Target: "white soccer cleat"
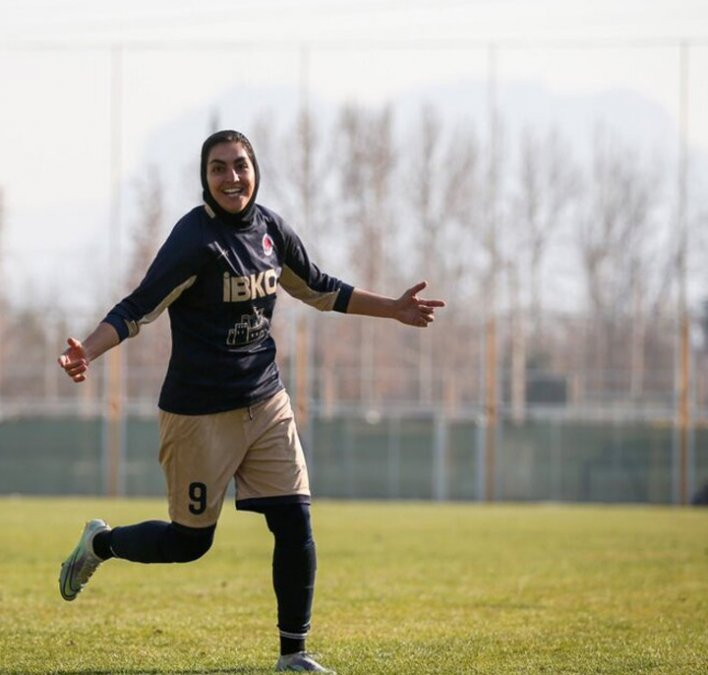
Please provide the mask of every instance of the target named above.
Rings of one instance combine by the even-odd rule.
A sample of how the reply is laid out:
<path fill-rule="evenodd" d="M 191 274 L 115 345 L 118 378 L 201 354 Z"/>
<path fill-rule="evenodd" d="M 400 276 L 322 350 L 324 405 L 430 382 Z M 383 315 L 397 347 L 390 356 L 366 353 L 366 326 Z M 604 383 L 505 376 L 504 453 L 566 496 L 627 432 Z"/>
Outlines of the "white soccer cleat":
<path fill-rule="evenodd" d="M 87 522 L 77 545 L 70 555 L 62 564 L 59 580 L 60 592 L 64 600 L 73 601 L 81 591 L 103 560 L 94 553 L 92 543 L 95 536 L 100 532 L 107 531 L 111 529 L 103 520 L 95 519 Z"/>
<path fill-rule="evenodd" d="M 331 675 L 336 675 L 336 671 L 330 670 L 325 668 L 315 661 L 313 657 L 306 652 L 302 651 L 291 654 L 280 656 L 276 664 L 275 671 L 300 672 L 314 672 L 327 673 Z"/>

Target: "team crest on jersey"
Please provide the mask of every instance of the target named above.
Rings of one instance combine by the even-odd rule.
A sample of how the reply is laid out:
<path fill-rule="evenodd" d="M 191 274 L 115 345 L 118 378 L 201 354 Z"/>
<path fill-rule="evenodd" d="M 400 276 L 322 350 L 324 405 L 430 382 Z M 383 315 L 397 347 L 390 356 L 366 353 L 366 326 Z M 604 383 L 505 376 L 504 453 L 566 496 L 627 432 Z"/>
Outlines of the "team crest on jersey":
<path fill-rule="evenodd" d="M 228 332 L 226 343 L 231 347 L 237 347 L 246 345 L 260 340 L 267 336 L 270 324 L 263 314 L 263 309 L 254 308 L 253 313 L 241 316 L 241 320 L 235 323 L 233 327 Z"/>
<path fill-rule="evenodd" d="M 274 245 L 270 235 L 266 233 L 263 237 L 262 242 L 264 255 L 268 256 L 272 255 L 274 249 Z"/>

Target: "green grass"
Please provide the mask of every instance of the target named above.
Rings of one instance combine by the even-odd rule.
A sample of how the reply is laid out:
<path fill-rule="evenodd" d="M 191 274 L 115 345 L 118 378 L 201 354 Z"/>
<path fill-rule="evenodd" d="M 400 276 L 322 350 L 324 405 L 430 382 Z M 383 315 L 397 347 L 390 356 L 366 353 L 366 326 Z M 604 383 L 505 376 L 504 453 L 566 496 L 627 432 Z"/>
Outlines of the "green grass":
<path fill-rule="evenodd" d="M 639 673 L 694 674 L 708 671 L 708 511 L 673 508 L 320 502 L 313 508 L 320 567 L 310 648 L 342 675 L 404 673 Z M 3 541 L 0 551 L 0 673 L 270 673 L 277 655 L 274 601 L 270 584 L 270 536 L 258 514 L 237 514 L 225 504 L 214 547 L 204 559 L 188 565 L 146 566 L 114 560 L 102 567 L 76 602 L 66 603 L 59 597 L 57 579 L 60 563 L 74 545 L 86 518 L 101 516 L 113 525 L 166 516 L 162 501 L 0 498 Z"/>

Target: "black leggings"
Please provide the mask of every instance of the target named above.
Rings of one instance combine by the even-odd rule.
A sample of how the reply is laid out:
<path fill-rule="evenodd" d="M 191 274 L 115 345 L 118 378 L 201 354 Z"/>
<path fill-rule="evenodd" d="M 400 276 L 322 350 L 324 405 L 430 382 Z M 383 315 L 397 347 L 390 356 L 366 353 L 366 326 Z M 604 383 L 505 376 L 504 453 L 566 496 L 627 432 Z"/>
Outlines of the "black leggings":
<path fill-rule="evenodd" d="M 196 560 L 204 555 L 212 545 L 216 526 L 201 528 L 190 528 L 174 522 L 154 521 L 147 521 L 134 525 L 114 528 L 111 532 L 110 549 L 116 557 L 140 563 L 183 563 Z"/>
<path fill-rule="evenodd" d="M 304 639 L 309 631 L 314 593 L 316 566 L 316 550 L 312 532 L 309 504 L 294 504 L 268 507 L 263 510 L 268 527 L 273 534 L 275 541 L 273 559 L 273 584 L 278 604 L 278 625 L 281 636 L 293 639 Z"/>
<path fill-rule="evenodd" d="M 278 624 L 281 636 L 294 639 L 304 639 L 309 629 L 313 602 L 316 568 L 316 550 L 312 532 L 309 504 L 290 504 L 262 508 L 269 529 L 274 536 L 273 571 L 273 583 L 278 605 Z M 190 528 L 174 522 L 148 521 L 138 524 L 114 528 L 110 533 L 109 549 L 118 558 L 143 563 L 184 563 L 196 560 L 205 554 L 212 546 L 216 525 L 205 528 Z"/>

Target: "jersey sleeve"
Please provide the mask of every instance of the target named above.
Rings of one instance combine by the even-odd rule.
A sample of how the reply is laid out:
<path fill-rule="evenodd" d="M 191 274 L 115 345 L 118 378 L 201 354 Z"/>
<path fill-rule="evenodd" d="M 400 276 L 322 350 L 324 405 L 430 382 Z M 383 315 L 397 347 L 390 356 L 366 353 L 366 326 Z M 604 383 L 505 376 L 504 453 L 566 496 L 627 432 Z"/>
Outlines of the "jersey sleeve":
<path fill-rule="evenodd" d="M 303 244 L 298 235 L 282 221 L 280 222 L 285 248 L 285 253 L 280 281 L 281 286 L 292 296 L 321 311 L 331 311 L 346 312 L 353 289 L 351 285 L 324 273 L 311 261 Z"/>
<path fill-rule="evenodd" d="M 186 216 L 174 228 L 160 249 L 137 288 L 112 308 L 103 320 L 115 328 L 121 341 L 137 334 L 141 326 L 154 320 L 187 289 L 196 281 L 198 272 L 204 261 L 204 250 L 199 222 Z"/>

